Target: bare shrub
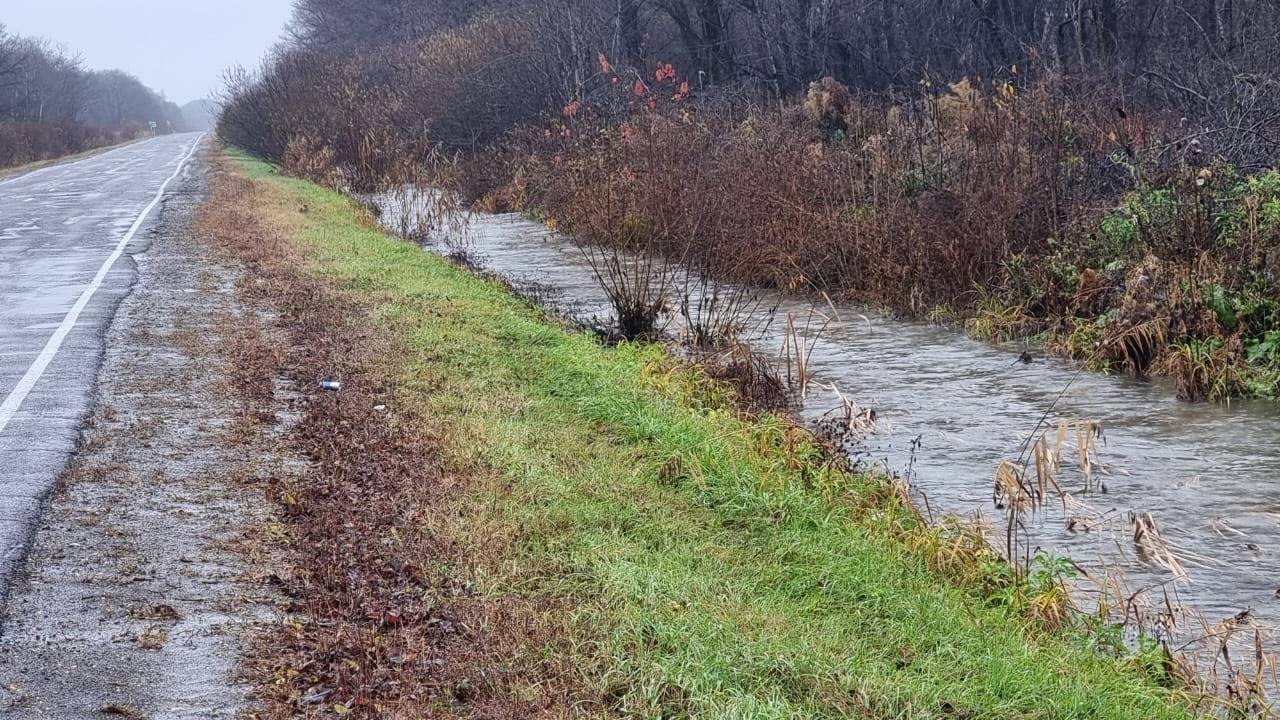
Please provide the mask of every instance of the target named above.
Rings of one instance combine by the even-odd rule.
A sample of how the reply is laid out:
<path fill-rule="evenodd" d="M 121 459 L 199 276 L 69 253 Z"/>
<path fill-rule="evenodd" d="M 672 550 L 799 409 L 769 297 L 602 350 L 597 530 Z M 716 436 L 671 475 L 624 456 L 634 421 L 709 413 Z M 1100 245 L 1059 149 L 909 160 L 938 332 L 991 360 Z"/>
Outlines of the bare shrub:
<path fill-rule="evenodd" d="M 670 308 L 671 291 L 679 269 L 676 264 L 653 250 L 642 237 L 636 236 L 626 246 L 597 244 L 581 240 L 578 245 L 609 300 L 615 313 L 618 334 L 625 340 L 655 339 L 660 331 L 660 320 Z"/>
<path fill-rule="evenodd" d="M 713 270 L 705 265 L 701 268 L 684 272 L 679 307 L 685 342 L 692 347 L 711 350 L 734 344 L 749 330 L 754 318 L 772 316 L 772 310 L 764 308 L 760 293 L 752 287 L 739 283 L 727 283 L 718 281 Z"/>
<path fill-rule="evenodd" d="M 75 124 L 10 123 L 0 122 L 0 168 L 22 165 L 57 158 L 127 141 L 137 136 L 141 131 L 135 128 L 115 131 L 90 128 Z"/>
<path fill-rule="evenodd" d="M 460 154 L 447 170 L 422 172 L 422 182 L 458 193 L 465 203 L 487 211 L 527 211 L 573 233 L 583 245 L 630 331 L 648 333 L 661 313 L 680 311 L 695 343 L 720 342 L 735 324 L 719 311 L 742 303 L 697 291 L 702 276 L 791 292 L 827 292 L 918 316 L 967 318 L 982 336 L 1003 339 L 1043 333 L 1072 356 L 1141 373 L 1171 366 L 1171 352 L 1192 340 L 1218 337 L 1239 368 L 1280 321 L 1277 226 L 1266 209 L 1280 197 L 1280 182 L 1262 180 L 1280 145 L 1280 94 L 1273 40 L 1280 13 L 1254 0 L 1199 3 L 1104 3 L 1097 13 L 1078 13 L 1064 0 L 1036 0 L 1017 11 L 998 3 L 836 0 L 815 16 L 777 0 L 750 3 L 548 0 L 526 3 L 380 0 L 364 12 L 343 3 L 307 0 L 299 5 L 298 41 L 277 53 L 258 74 L 237 76 L 221 123 L 225 139 L 277 160 L 294 137 L 321 138 L 353 189 L 386 188 L 432 163 L 437 149 Z M 1188 289 L 1165 304 L 1142 302 L 1135 272 L 1149 257 L 1174 265 Z M 1231 389 L 1280 387 L 1280 366 L 1273 363 Z M 684 281 L 673 280 L 672 263 L 685 263 L 693 274 Z M 352 37 L 332 37 L 334 27 L 352 27 Z"/>

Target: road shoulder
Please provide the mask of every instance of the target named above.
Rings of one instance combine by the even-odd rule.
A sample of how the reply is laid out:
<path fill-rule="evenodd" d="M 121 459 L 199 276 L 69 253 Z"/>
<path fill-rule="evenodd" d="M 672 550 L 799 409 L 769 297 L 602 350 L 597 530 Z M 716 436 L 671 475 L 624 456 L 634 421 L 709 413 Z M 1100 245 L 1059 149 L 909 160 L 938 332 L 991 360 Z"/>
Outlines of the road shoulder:
<path fill-rule="evenodd" d="M 95 409 L 74 461 L 50 499 L 6 609 L 0 648 L 0 711 L 31 718 L 83 718 L 105 713 L 126 717 L 233 718 L 249 704 L 249 692 L 236 681 L 243 636 L 276 612 L 269 585 L 270 561 L 261 538 L 271 525 L 269 505 L 261 500 L 266 477 L 289 473 L 292 466 L 279 441 L 289 421 L 283 389 L 263 402 L 244 399 L 230 351 L 247 331 L 262 328 L 265 320 L 235 301 L 236 272 L 211 260 L 191 230 L 192 215 L 205 194 L 202 179 L 167 200 L 148 251 L 137 256 L 139 280 L 113 320 L 95 392 Z"/>

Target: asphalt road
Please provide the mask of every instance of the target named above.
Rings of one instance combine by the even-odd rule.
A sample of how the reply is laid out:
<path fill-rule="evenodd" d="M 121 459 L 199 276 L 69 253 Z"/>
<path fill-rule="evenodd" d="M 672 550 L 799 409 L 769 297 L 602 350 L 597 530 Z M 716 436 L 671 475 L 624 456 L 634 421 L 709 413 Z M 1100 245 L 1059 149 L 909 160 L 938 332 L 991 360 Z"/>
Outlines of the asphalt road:
<path fill-rule="evenodd" d="M 0 182 L 0 601 L 7 596 L 13 572 L 21 560 L 45 499 L 71 457 L 91 405 L 91 393 L 103 353 L 105 333 L 118 306 L 135 282 L 136 270 L 131 255 L 146 248 L 150 227 L 167 195 L 181 191 L 193 171 L 187 161 L 202 136 L 187 134 L 154 138 L 71 163 L 49 167 Z"/>

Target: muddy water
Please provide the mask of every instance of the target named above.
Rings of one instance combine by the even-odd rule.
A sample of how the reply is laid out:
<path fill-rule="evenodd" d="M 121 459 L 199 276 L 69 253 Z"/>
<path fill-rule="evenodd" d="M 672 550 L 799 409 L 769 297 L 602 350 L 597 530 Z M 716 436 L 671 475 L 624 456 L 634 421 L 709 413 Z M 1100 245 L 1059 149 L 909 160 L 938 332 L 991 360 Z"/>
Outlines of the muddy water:
<path fill-rule="evenodd" d="M 802 411 L 812 421 L 842 405 L 835 389 L 878 414 L 877 426 L 858 449 L 864 458 L 908 477 L 918 500 L 933 515 L 983 516 L 995 527 L 992 537 L 1001 537 L 1001 512 L 993 506 L 992 479 L 1001 460 L 1015 459 L 1046 413 L 1049 427 L 1090 418 L 1102 427 L 1093 482 L 1087 482 L 1078 461 L 1075 432 L 1068 433 L 1060 482 L 1085 508 L 1052 504 L 1031 522 L 1029 546 L 1070 558 L 1094 572 L 1107 567 L 1122 567 L 1131 587 L 1168 589 L 1173 602 L 1214 622 L 1249 609 L 1265 629 L 1276 626 L 1280 612 L 1280 405 L 1268 402 L 1235 403 L 1230 406 L 1180 403 L 1168 386 L 1088 373 L 1051 358 L 1019 363 L 1020 347 L 999 347 L 970 340 L 958 329 L 885 317 L 861 307 L 836 305 L 826 332 L 812 332 L 814 381 Z M 460 236 L 480 266 L 506 277 L 518 288 L 533 289 L 563 312 L 582 318 L 609 316 L 609 305 L 581 251 L 570 240 L 518 215 L 475 215 Z M 751 343 L 776 356 L 784 341 L 787 312 L 803 321 L 810 316 L 813 301 L 762 294 Z M 1184 580 L 1136 552 L 1130 516 L 1150 512 L 1187 572 Z M 413 202 L 380 198 L 384 222 L 395 229 L 412 224 Z M 1072 518 L 1093 529 L 1068 529 Z"/>

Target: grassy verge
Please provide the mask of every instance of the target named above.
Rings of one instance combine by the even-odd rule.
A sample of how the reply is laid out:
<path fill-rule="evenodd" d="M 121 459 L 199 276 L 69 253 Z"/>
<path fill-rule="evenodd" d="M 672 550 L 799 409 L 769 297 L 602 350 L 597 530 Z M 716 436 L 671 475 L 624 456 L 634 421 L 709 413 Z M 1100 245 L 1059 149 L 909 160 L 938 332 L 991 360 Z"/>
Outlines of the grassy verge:
<path fill-rule="evenodd" d="M 292 545 L 301 560 L 318 531 L 356 526 L 371 487 L 392 488 L 398 501 L 376 509 L 395 518 L 383 537 L 345 537 L 328 561 L 340 567 L 357 544 L 366 563 L 385 564 L 376 550 L 430 537 L 416 563 L 449 576 L 452 590 L 350 595 L 354 567 L 342 579 L 308 585 L 307 608 L 285 630 L 314 651 L 307 662 L 286 652 L 263 681 L 278 708 L 305 706 L 307 688 L 328 687 L 319 703 L 334 713 L 393 718 L 387 711 L 469 715 L 474 702 L 491 702 L 479 715 L 497 716 L 498 694 L 529 715 L 754 718 L 834 717 L 1135 718 L 1187 717 L 1186 706 L 1127 663 L 1102 657 L 1035 626 L 1014 609 L 984 599 L 977 580 L 939 569 L 938 557 L 903 540 L 930 536 L 875 478 L 851 475 L 827 463 L 805 435 L 776 417 L 744 418 L 732 410 L 726 390 L 648 346 L 602 347 L 588 335 L 565 333 L 504 289 L 377 231 L 348 200 L 314 185 L 281 176 L 265 164 L 238 157 L 234 165 L 253 182 L 239 200 L 293 250 L 294 275 L 277 278 L 322 289 L 292 294 L 285 319 L 306 318 L 305 301 L 358 314 L 353 327 L 382 338 L 353 387 L 381 387 L 380 393 L 314 400 L 311 404 L 385 402 L 401 427 L 415 426 L 433 439 L 425 459 L 438 465 L 438 475 L 394 465 L 354 473 L 383 440 L 348 447 L 354 456 L 333 458 L 316 448 L 323 488 L 285 488 L 277 498 L 288 507 L 338 502 L 358 520 L 317 522 L 315 512 L 298 518 Z M 467 647 L 494 647 L 494 657 L 470 651 L 453 674 L 397 676 L 394 701 L 372 680 L 351 682 L 368 665 L 403 666 L 404 650 L 395 638 L 407 624 L 394 602 L 419 607 L 425 592 L 444 602 L 516 609 L 502 616 L 479 611 L 466 625 Z M 340 364 L 335 347 L 361 352 L 335 336 L 319 342 L 308 353 Z M 448 692 L 414 692 L 405 684 L 449 682 Z M 345 640 L 319 640 L 341 625 Z M 339 421 L 324 432 L 357 433 Z M 324 592 L 349 594 L 325 606 Z M 377 576 L 421 573 L 385 568 Z M 433 488 L 415 494 L 397 483 Z M 318 623 L 322 611 L 343 619 Z"/>

